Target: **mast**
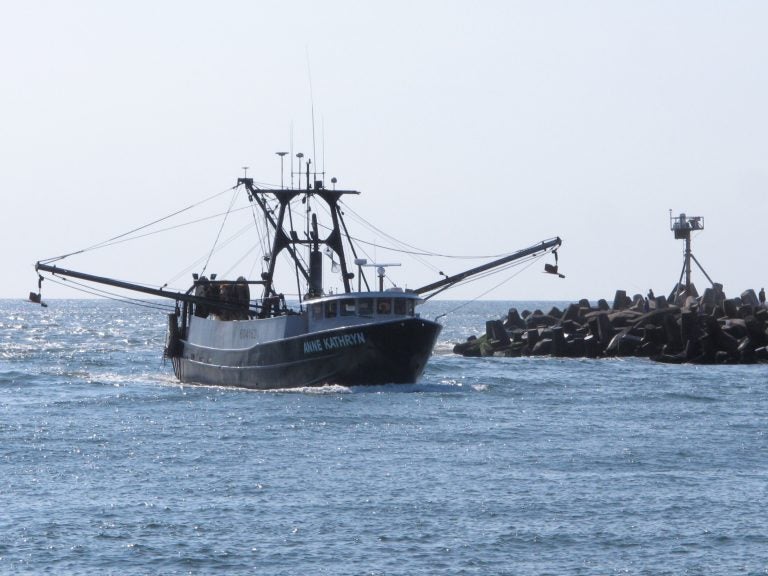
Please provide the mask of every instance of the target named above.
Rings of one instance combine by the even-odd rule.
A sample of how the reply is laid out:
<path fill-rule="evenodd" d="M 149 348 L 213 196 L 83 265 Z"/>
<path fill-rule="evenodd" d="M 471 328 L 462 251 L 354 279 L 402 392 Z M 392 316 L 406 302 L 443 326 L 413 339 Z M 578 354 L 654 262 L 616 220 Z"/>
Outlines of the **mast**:
<path fill-rule="evenodd" d="M 275 232 L 268 271 L 262 274 L 262 278 L 265 283 L 265 297 L 269 297 L 273 291 L 274 272 L 276 267 L 278 254 L 284 249 L 288 249 L 297 269 L 308 282 L 309 274 L 298 258 L 295 249 L 292 245 L 293 240 L 287 235 L 283 227 L 286 211 L 290 202 L 299 193 L 296 191 L 280 190 L 285 193 L 276 196 L 280 203 L 280 207 L 277 222 L 274 221 L 262 200 L 259 204 L 269 217 L 268 219 L 273 225 Z M 253 194 L 253 198 L 258 198 L 258 194 Z"/>
<path fill-rule="evenodd" d="M 328 190 L 320 187 L 316 192 L 318 196 L 326 202 L 329 206 L 332 220 L 332 231 L 323 243 L 329 246 L 338 256 L 345 293 L 352 292 L 350 280 L 353 278 L 354 274 L 349 273 L 342 243 L 341 224 L 343 224 L 343 220 L 338 202 L 342 195 L 349 193 L 358 194 L 358 192 L 350 191 Z"/>
<path fill-rule="evenodd" d="M 305 188 L 268 190 L 255 187 L 252 178 L 239 178 L 237 183 L 245 185 L 250 197 L 258 204 L 275 232 L 268 271 L 262 274 L 265 288 L 265 297 L 270 296 L 274 290 L 274 275 L 278 256 L 283 250 L 287 250 L 295 266 L 308 285 L 308 296 L 315 297 L 322 295 L 323 266 L 321 245 L 328 246 L 338 256 L 345 293 L 351 292 L 351 280 L 354 275 L 349 272 L 343 247 L 341 228 L 344 224 L 338 202 L 343 195 L 360 193 L 353 190 L 326 190 L 322 181 L 310 182 L 310 165 L 309 160 L 306 164 L 307 187 Z M 320 238 L 316 214 L 312 214 L 306 239 L 302 239 L 295 230 L 285 230 L 285 218 L 292 200 L 301 195 L 302 201 L 308 203 L 311 196 L 316 196 L 327 204 L 332 222 L 331 231 L 326 238 Z M 278 216 L 275 218 L 264 200 L 264 196 L 271 196 L 277 199 L 280 205 Z M 309 270 L 299 257 L 297 246 L 309 246 Z"/>

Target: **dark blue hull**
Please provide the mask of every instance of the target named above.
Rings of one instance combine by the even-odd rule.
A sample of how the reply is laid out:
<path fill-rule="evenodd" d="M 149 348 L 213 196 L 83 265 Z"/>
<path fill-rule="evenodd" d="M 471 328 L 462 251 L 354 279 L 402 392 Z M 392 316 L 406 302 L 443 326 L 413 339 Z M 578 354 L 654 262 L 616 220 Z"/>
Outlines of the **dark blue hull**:
<path fill-rule="evenodd" d="M 257 345 L 244 350 L 233 350 L 202 348 L 183 341 L 181 355 L 172 359 L 175 372 L 181 382 L 260 389 L 275 389 L 320 386 L 328 384 L 351 385 L 404 384 L 415 383 L 423 372 L 441 329 L 440 324 L 411 316 L 394 321 L 354 326 L 318 332 Z"/>

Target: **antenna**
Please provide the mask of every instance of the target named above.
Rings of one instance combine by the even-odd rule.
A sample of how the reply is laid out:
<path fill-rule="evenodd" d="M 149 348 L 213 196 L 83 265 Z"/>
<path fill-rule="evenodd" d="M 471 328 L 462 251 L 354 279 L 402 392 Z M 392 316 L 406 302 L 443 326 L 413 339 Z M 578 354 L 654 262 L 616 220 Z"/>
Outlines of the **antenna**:
<path fill-rule="evenodd" d="M 309 47 L 305 46 L 306 59 L 307 63 L 307 68 L 309 83 L 310 92 L 311 110 L 312 132 L 313 154 L 312 153 L 313 158 L 317 158 L 316 148 L 315 127 L 314 104 L 313 89 L 309 53 L 308 48 Z M 313 180 L 316 180 L 316 170 L 313 174 Z"/>
<path fill-rule="evenodd" d="M 281 169 L 281 189 L 285 188 L 284 187 L 284 156 L 288 154 L 288 152 L 276 152 L 276 156 L 277 155 L 280 157 Z"/>
<path fill-rule="evenodd" d="M 322 156 L 321 163 L 321 174 L 322 180 L 325 180 L 325 148 L 324 125 L 324 118 L 325 117 L 321 116 L 321 152 Z"/>
<path fill-rule="evenodd" d="M 301 187 L 301 178 L 302 158 L 305 157 L 303 153 L 300 152 L 295 155 L 298 160 L 298 169 L 299 187 Z M 292 189 L 293 187 L 293 172 L 292 174 Z"/>
<path fill-rule="evenodd" d="M 386 267 L 396 267 L 402 265 L 399 263 L 369 263 L 367 259 L 358 258 L 353 261 L 358 267 L 358 291 L 362 290 L 361 289 L 360 283 L 362 275 L 362 267 L 372 267 L 376 268 L 378 279 L 379 277 L 379 291 L 384 292 L 383 284 L 386 273 Z"/>

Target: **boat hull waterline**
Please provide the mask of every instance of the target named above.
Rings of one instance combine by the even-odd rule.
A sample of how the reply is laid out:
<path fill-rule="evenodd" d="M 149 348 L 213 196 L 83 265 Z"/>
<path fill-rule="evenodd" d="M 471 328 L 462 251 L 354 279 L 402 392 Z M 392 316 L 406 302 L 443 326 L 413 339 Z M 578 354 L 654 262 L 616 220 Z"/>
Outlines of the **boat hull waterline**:
<path fill-rule="evenodd" d="M 264 343 L 241 349 L 221 349 L 209 347 L 182 340 L 182 353 L 173 359 L 174 370 L 178 379 L 183 383 L 238 387 L 262 390 L 310 387 L 334 384 L 348 386 L 416 383 L 423 372 L 442 327 L 438 323 L 412 316 L 391 321 L 337 328 Z"/>

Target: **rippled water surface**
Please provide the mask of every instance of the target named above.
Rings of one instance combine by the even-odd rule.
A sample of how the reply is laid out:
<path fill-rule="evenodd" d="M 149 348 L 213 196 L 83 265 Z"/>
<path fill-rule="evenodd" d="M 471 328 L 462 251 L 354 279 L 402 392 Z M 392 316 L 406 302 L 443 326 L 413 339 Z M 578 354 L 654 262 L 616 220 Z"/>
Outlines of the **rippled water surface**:
<path fill-rule="evenodd" d="M 445 316 L 442 338 L 421 382 L 413 386 L 343 387 L 268 393 L 178 384 L 162 359 L 165 319 L 162 313 L 105 301 L 52 301 L 47 309 L 11 300 L 0 301 L 0 574 L 409 574 L 768 574 L 768 366 L 668 366 L 641 360 L 467 359 L 450 354 L 452 344 L 484 328 L 484 320 L 505 314 L 510 302 L 474 303 Z M 437 302 L 421 308 L 427 318 L 452 310 L 457 303 Z M 541 304 L 517 303 L 519 309 Z"/>

